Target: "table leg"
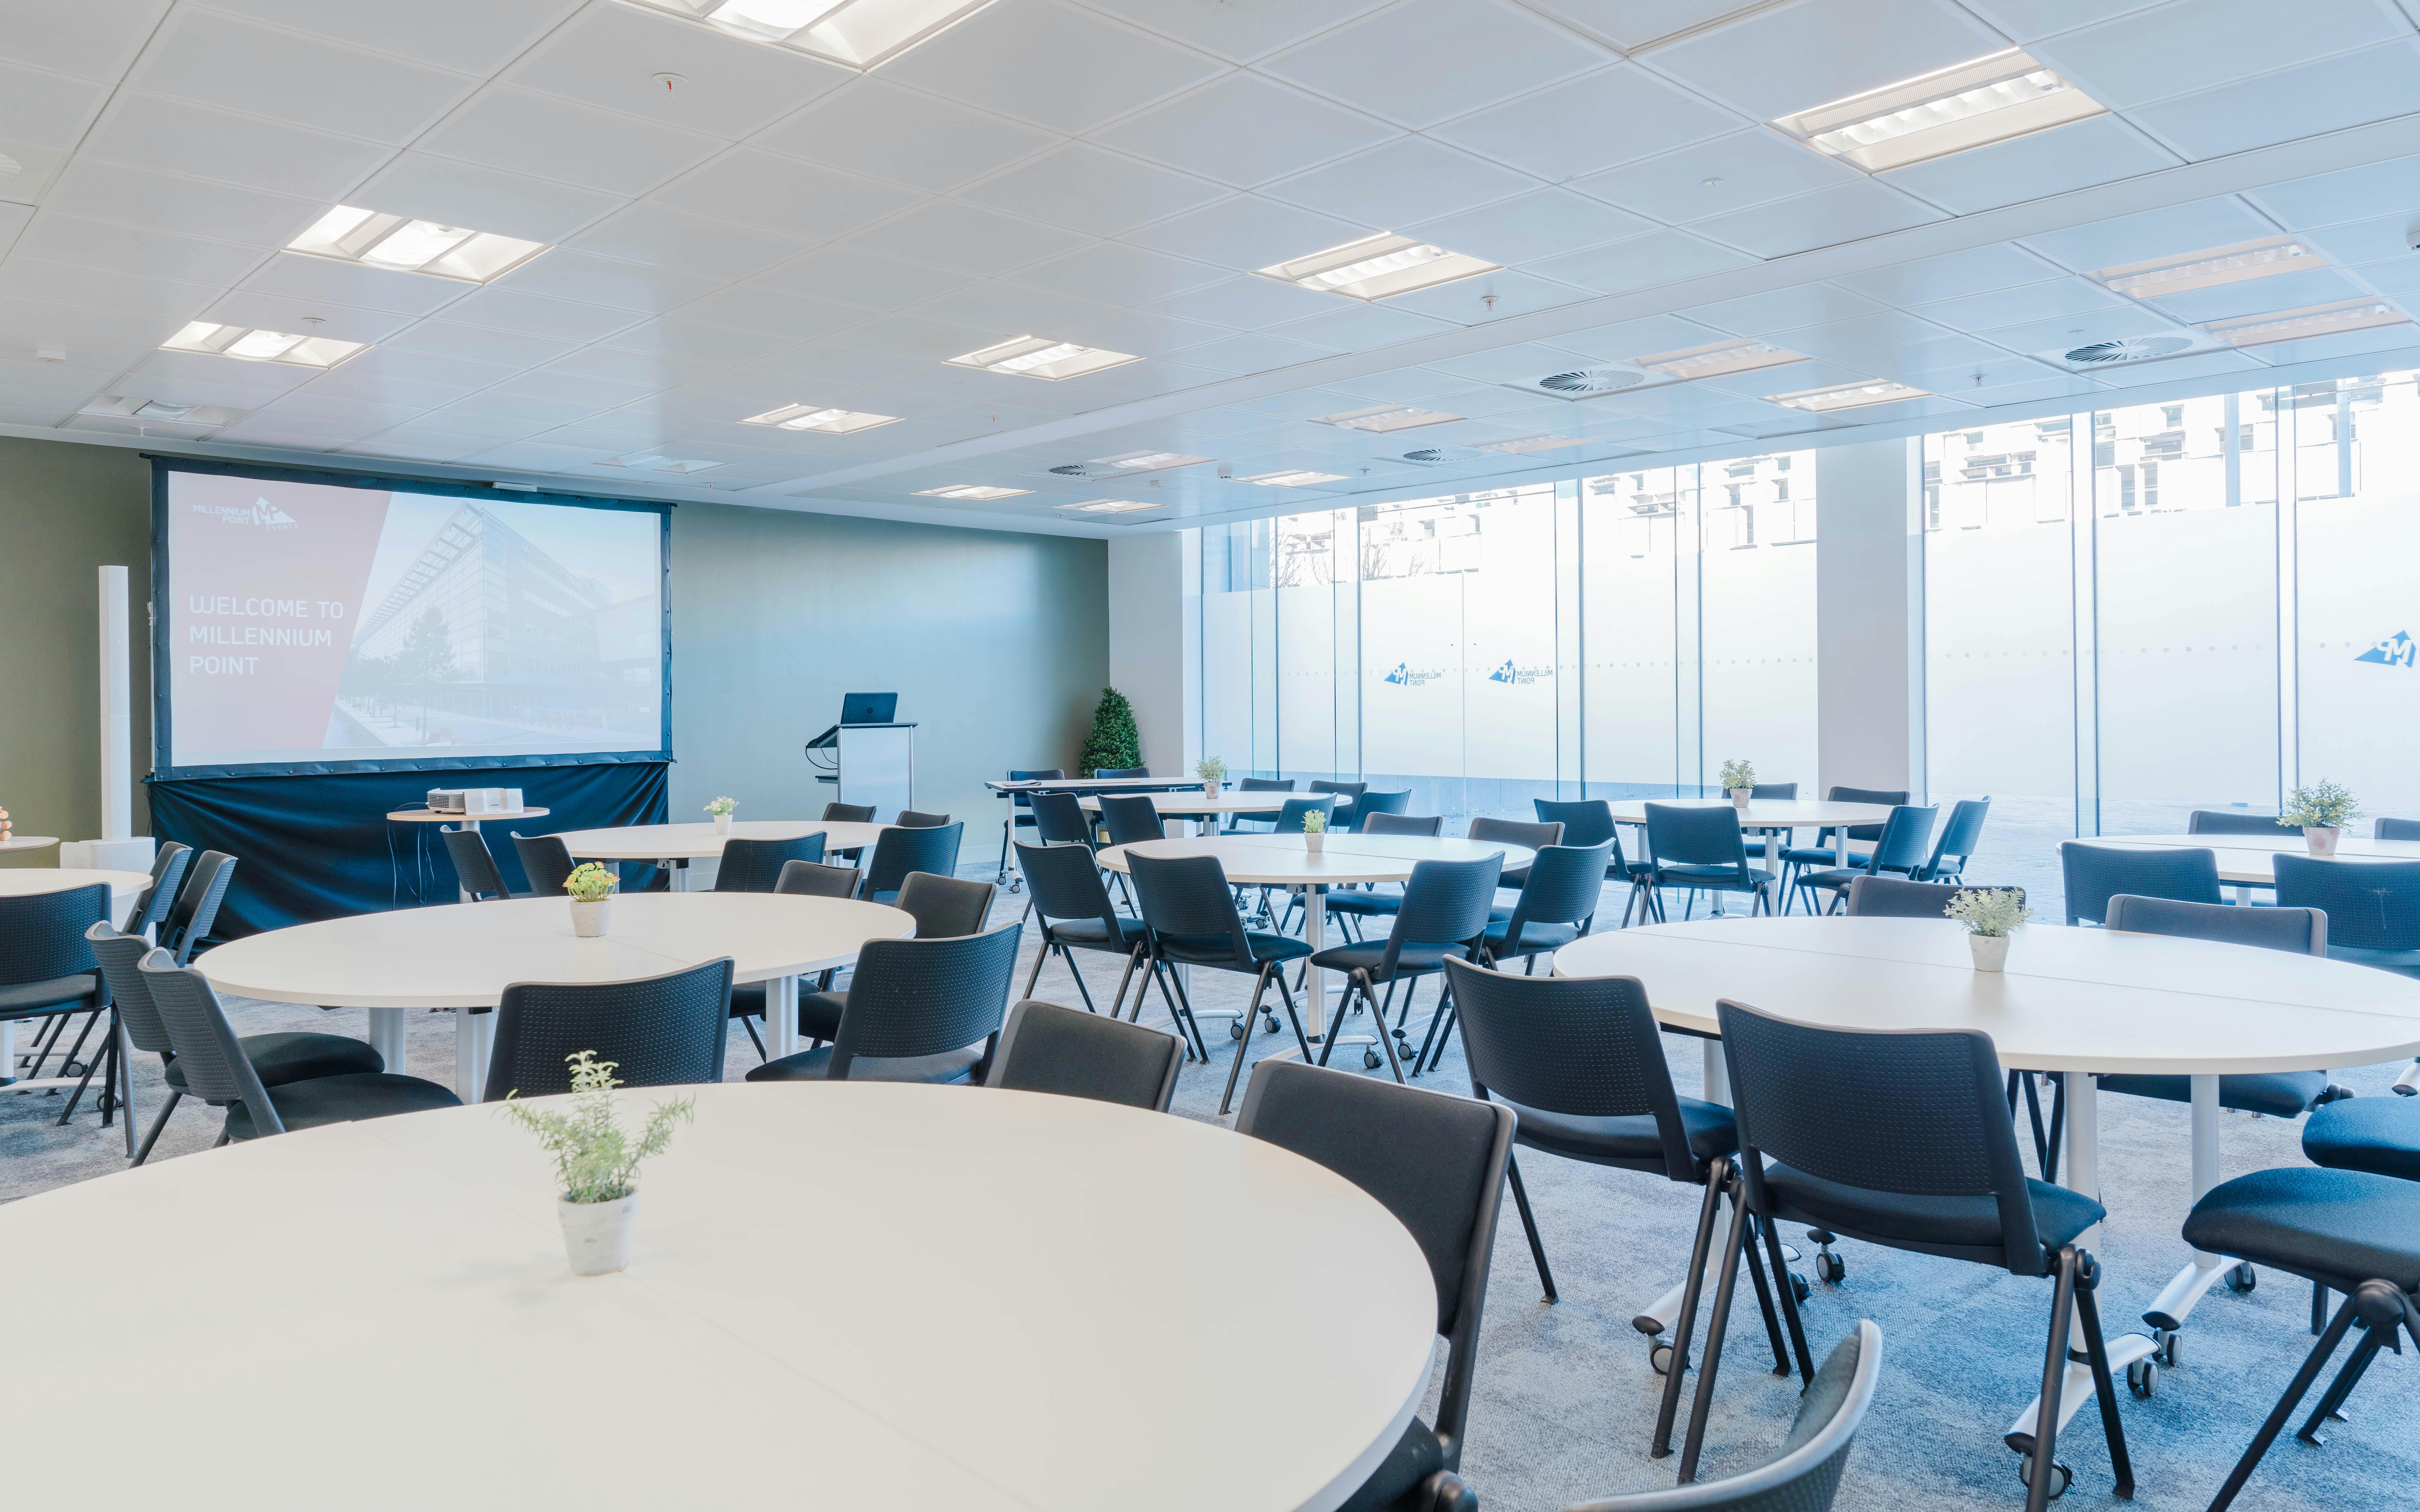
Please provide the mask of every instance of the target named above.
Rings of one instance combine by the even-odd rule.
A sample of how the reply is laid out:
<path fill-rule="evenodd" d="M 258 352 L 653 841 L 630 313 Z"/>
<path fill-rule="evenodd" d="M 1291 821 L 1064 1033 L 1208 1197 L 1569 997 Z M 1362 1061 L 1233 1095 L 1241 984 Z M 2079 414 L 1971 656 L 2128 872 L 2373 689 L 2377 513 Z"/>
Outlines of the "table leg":
<path fill-rule="evenodd" d="M 386 1072 L 396 1074 L 405 1073 L 405 1032 L 409 1010 L 395 1008 L 373 1008 L 368 1011 L 368 1042 L 382 1059 Z"/>
<path fill-rule="evenodd" d="M 475 818 L 466 816 L 458 821 L 458 828 L 467 832 L 477 833 L 479 829 L 479 821 Z M 458 877 L 458 903 L 468 903 L 473 901 L 473 896 L 467 887 L 460 886 Z"/>
<path fill-rule="evenodd" d="M 1324 967 L 1306 965 L 1306 1011 L 1309 1019 L 1307 1033 L 1315 1041 L 1325 1033 L 1326 978 L 1329 974 Z M 1325 949 L 1326 939 L 1325 886 L 1315 885 L 1305 888 L 1305 940 L 1314 956 Z"/>
<path fill-rule="evenodd" d="M 657 864 L 667 871 L 669 890 L 675 892 L 688 892 L 689 876 L 685 859 L 668 858 L 659 860 Z"/>
<path fill-rule="evenodd" d="M 0 1019 L 0 1085 L 14 1080 L 17 1076 L 18 1061 L 15 1044 L 15 1020 Z"/>
<path fill-rule="evenodd" d="M 495 1011 L 474 1012 L 467 1008 L 456 1009 L 457 1093 L 467 1103 L 479 1102 L 484 1091 L 493 1038 Z"/>
<path fill-rule="evenodd" d="M 2219 1182 L 2220 1114 L 2217 1075 L 2191 1076 L 2191 1170 L 2193 1196 L 2196 1202 Z M 2155 1328 L 2173 1332 L 2180 1329 L 2198 1301 L 2221 1276 L 2239 1262 L 2230 1257 L 2195 1249 L 2191 1261 L 2175 1275 L 2143 1316 Z"/>
<path fill-rule="evenodd" d="M 794 975 L 770 980 L 766 984 L 767 1021 L 765 1034 L 768 1059 L 776 1059 L 796 1053 L 799 1048 L 799 979 Z"/>

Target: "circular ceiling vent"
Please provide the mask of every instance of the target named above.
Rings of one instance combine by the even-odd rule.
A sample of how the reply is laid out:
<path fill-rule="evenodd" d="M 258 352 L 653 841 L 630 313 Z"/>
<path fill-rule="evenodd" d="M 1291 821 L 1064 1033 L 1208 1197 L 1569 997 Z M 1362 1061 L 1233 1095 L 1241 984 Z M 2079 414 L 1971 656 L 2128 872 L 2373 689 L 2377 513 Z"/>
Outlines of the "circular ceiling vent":
<path fill-rule="evenodd" d="M 2157 335 L 2094 344 L 2068 350 L 2064 355 L 2065 362 L 2081 366 L 2094 366 L 2143 361 L 2173 355 L 2189 349 L 2193 344 L 2189 338 L 2173 335 Z"/>
<path fill-rule="evenodd" d="M 1078 478 L 1091 478 L 1109 475 L 1122 470 L 1091 463 L 1080 463 L 1049 468 L 1048 471 L 1057 475 Z"/>
<path fill-rule="evenodd" d="M 1535 387 L 1556 393 L 1581 397 L 1616 392 L 1637 385 L 1644 380 L 1642 375 L 1619 369 L 1590 368 L 1553 374 L 1539 379 Z"/>
<path fill-rule="evenodd" d="M 1404 460 L 1425 466 L 1440 466 L 1488 459 L 1491 454 L 1476 448 L 1445 446 L 1417 450 L 1404 454 Z"/>

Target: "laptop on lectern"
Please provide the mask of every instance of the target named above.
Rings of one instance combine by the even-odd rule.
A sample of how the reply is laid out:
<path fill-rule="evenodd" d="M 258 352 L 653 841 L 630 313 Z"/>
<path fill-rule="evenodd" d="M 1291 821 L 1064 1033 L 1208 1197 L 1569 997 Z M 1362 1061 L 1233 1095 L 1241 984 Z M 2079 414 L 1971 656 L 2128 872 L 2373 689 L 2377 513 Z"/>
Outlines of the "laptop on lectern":
<path fill-rule="evenodd" d="M 839 722 L 844 725 L 867 724 L 889 724 L 894 722 L 897 699 L 897 693 L 845 693 L 843 712 Z"/>

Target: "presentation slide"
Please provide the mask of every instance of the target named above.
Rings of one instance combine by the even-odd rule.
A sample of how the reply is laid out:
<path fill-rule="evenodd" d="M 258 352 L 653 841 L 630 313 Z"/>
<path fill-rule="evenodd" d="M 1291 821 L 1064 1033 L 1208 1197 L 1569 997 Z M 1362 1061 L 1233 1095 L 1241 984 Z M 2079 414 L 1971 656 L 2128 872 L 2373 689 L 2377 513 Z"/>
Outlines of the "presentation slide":
<path fill-rule="evenodd" d="M 166 579 L 157 676 L 164 679 L 168 733 L 162 765 L 186 770 L 257 764 L 659 752 L 663 741 L 662 517 L 658 513 L 170 471 L 166 472 Z"/>

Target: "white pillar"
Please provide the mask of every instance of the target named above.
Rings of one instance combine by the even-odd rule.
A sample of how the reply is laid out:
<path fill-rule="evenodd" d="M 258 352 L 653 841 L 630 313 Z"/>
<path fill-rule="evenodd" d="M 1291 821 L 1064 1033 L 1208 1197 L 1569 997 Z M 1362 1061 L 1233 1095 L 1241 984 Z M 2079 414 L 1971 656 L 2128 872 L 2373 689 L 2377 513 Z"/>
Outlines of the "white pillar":
<path fill-rule="evenodd" d="M 1874 789 L 1907 789 L 1919 803 L 1924 797 L 1923 635 L 1920 439 L 1907 439 L 1830 447 L 1819 456 L 1818 640 L 1818 780 L 1822 790 L 1839 785 Z"/>
<path fill-rule="evenodd" d="M 1183 531 L 1124 537 L 1109 542 L 1109 679 L 1133 705 L 1145 761 L 1156 777 L 1178 777 L 1189 773 L 1201 755 L 1199 625 L 1200 565 L 1198 532 Z"/>
<path fill-rule="evenodd" d="M 100 838 L 110 841 L 129 839 L 132 833 L 131 669 L 128 569 L 121 565 L 99 566 L 99 628 L 101 809 Z"/>

